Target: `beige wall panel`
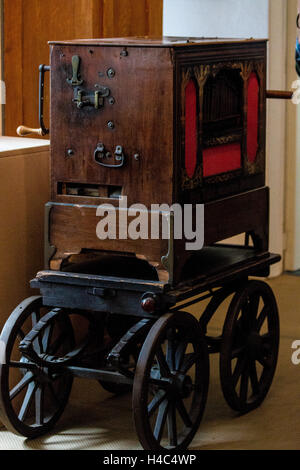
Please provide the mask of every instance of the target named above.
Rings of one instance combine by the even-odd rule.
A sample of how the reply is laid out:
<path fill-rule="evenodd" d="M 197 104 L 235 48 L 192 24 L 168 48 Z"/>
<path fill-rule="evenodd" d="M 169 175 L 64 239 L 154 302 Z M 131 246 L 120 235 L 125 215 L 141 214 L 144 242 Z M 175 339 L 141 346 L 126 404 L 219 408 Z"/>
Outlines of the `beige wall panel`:
<path fill-rule="evenodd" d="M 48 146 L 43 149 L 39 148 L 0 152 L 0 173 L 1 177 L 0 194 L 0 329 L 13 309 L 26 297 L 33 295 L 33 291 L 29 287 L 29 282 L 43 266 L 44 214 L 44 205 L 49 199 L 49 152 Z"/>

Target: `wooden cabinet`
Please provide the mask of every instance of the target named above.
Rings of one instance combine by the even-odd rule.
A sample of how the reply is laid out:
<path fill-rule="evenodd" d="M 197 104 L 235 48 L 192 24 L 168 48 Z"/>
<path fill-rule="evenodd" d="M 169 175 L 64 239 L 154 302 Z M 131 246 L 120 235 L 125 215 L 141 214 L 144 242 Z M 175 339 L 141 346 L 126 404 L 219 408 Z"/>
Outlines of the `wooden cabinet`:
<path fill-rule="evenodd" d="M 185 249 L 181 240 L 174 240 L 174 246 L 168 247 L 166 240 L 100 240 L 96 235 L 96 207 L 105 202 L 118 207 L 120 198 L 126 196 L 128 206 L 139 203 L 151 210 L 153 204 L 190 204 L 194 205 L 205 203 L 205 242 L 207 246 L 244 232 L 253 232 L 260 250 L 267 251 L 268 203 L 268 192 L 265 187 L 266 40 L 232 40 L 172 38 L 155 39 L 141 38 L 116 39 L 59 41 L 51 42 L 51 163 L 52 205 L 49 217 L 50 241 L 54 255 L 51 267 L 56 270 L 70 254 L 80 254 L 82 250 L 120 252 L 145 257 L 160 271 L 161 279 L 165 278 L 164 265 L 173 266 L 172 281 L 179 282 L 183 267 L 191 255 Z M 171 253 L 175 260 L 163 262 Z"/>

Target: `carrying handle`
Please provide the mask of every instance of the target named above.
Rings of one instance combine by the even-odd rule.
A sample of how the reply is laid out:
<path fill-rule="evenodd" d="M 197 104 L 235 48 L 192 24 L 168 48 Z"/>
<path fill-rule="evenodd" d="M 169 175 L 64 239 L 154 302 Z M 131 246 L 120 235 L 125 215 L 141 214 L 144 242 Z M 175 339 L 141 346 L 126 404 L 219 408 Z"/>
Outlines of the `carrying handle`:
<path fill-rule="evenodd" d="M 50 71 L 50 67 L 43 64 L 39 68 L 39 118 L 40 128 L 37 129 L 28 127 L 22 125 L 17 128 L 17 134 L 22 137 L 32 134 L 41 135 L 39 136 L 44 136 L 49 134 L 49 129 L 46 128 L 44 122 L 44 90 L 45 72 Z"/>
<path fill-rule="evenodd" d="M 293 95 L 293 92 L 289 91 L 271 90 L 267 90 L 266 93 L 266 98 L 269 99 L 285 99 L 287 100 L 292 99 Z"/>

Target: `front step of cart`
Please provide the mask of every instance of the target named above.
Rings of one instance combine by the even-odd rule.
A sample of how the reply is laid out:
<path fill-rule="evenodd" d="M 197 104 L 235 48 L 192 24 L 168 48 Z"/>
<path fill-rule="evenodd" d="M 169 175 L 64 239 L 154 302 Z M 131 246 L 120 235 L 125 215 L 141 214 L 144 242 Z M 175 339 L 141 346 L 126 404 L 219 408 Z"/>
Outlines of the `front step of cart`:
<path fill-rule="evenodd" d="M 168 295 L 169 286 L 161 282 L 137 280 L 95 275 L 70 273 L 51 271 L 43 271 L 38 273 L 36 278 L 31 281 L 31 287 L 39 289 L 43 297 L 44 306 L 54 306 L 64 308 L 71 308 L 110 313 L 148 318 L 152 318 L 156 316 L 161 312 L 166 310 L 175 302 L 174 298 Z"/>

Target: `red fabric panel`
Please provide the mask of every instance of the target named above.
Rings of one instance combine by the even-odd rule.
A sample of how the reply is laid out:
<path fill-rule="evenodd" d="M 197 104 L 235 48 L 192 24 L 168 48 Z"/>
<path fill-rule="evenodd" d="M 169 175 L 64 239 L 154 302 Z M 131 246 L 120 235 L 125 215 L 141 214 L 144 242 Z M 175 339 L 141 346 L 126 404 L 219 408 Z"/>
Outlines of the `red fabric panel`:
<path fill-rule="evenodd" d="M 258 127 L 259 105 L 259 85 L 257 76 L 255 72 L 252 72 L 249 79 L 248 86 L 248 110 L 247 133 L 247 154 L 249 162 L 254 162 L 256 158 L 258 147 Z"/>
<path fill-rule="evenodd" d="M 230 144 L 222 145 L 216 147 L 208 148 L 203 150 L 203 176 L 207 177 L 227 172 L 236 170 L 241 168 L 241 147 L 240 143 L 234 143 Z"/>
<path fill-rule="evenodd" d="M 185 166 L 187 174 L 191 179 L 194 174 L 196 168 L 197 160 L 197 97 L 195 82 L 191 79 L 188 84 L 185 91 Z"/>

